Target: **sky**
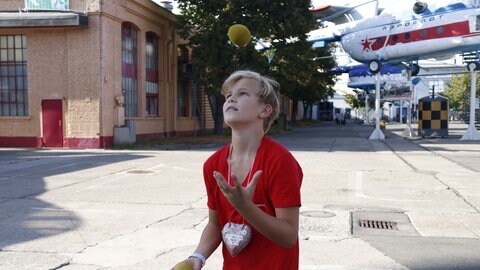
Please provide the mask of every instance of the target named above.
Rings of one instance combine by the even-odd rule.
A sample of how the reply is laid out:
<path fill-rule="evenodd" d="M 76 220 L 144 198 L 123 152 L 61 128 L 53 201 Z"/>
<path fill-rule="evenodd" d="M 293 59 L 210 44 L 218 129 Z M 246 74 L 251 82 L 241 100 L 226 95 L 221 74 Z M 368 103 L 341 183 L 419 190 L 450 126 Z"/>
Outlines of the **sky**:
<path fill-rule="evenodd" d="M 344 3 L 352 5 L 350 6 L 357 5 L 367 2 L 374 2 L 371 0 L 352 0 L 348 1 L 344 0 L 332 0 L 328 1 L 322 0 L 312 0 L 312 4 L 314 7 L 317 6 L 327 3 L 334 4 L 342 4 Z M 378 0 L 380 8 L 384 8 L 390 6 L 396 2 L 397 1 L 385 0 Z M 178 10 L 176 7 L 176 1 L 172 1 L 174 8 L 173 12 L 178 14 Z M 164 0 L 152 0 L 160 5 L 162 5 L 160 3 Z"/>

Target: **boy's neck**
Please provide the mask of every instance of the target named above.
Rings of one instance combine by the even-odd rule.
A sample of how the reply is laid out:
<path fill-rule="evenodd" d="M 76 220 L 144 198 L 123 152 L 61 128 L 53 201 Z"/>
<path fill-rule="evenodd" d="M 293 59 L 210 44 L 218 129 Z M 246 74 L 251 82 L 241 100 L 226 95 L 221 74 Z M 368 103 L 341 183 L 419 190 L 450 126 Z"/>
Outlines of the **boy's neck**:
<path fill-rule="evenodd" d="M 247 130 L 240 131 L 236 131 L 232 130 L 232 146 L 235 150 L 235 154 L 246 155 L 254 155 L 259 147 L 264 134 L 263 130 L 257 131 L 245 131 Z"/>

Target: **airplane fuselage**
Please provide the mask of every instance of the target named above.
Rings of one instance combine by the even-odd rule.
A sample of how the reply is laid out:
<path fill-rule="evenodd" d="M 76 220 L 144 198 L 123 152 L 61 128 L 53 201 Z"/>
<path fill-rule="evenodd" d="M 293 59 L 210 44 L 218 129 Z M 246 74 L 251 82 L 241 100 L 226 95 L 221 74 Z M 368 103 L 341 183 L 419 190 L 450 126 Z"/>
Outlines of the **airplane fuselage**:
<path fill-rule="evenodd" d="M 373 60 L 379 60 L 383 62 L 389 62 L 412 61 L 431 58 L 446 58 L 458 53 L 480 49 L 480 9 L 460 7 L 444 11 L 440 10 L 413 18 L 400 20 L 391 15 L 379 16 L 358 22 L 343 29 L 341 40 L 342 47 L 352 58 L 359 62 L 367 63 Z"/>

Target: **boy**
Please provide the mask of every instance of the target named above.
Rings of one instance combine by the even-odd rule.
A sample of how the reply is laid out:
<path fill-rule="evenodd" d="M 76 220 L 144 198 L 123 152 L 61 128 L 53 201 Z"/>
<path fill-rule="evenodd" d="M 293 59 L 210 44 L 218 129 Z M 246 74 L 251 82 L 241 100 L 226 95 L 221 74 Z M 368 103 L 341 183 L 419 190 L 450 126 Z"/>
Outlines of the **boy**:
<path fill-rule="evenodd" d="M 223 270 L 246 269 L 293 270 L 298 269 L 299 259 L 298 230 L 299 224 L 300 190 L 303 174 L 300 166 L 288 150 L 265 135 L 273 122 L 278 117 L 279 107 L 278 84 L 273 80 L 252 71 L 241 70 L 233 73 L 223 84 L 222 91 L 226 98 L 223 110 L 225 123 L 232 129 L 231 144 L 223 147 L 208 158 L 204 165 L 204 178 L 208 197 L 209 219 L 195 252 L 186 260 L 196 270 L 201 269 L 209 257 L 221 242 L 224 261 Z"/>

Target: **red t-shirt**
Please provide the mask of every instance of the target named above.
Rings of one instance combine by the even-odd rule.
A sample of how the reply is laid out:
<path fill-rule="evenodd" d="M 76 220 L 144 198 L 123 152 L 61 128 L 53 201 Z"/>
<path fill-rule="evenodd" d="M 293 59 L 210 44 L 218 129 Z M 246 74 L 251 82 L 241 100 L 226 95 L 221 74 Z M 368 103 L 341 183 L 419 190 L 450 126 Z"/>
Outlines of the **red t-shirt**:
<path fill-rule="evenodd" d="M 296 206 L 301 207 L 300 190 L 303 174 L 301 167 L 289 151 L 281 145 L 264 135 L 257 151 L 252 170 L 252 175 L 258 170 L 264 171 L 258 181 L 253 198 L 254 203 L 269 215 L 275 216 L 275 208 L 282 208 Z M 249 244 L 235 257 L 231 256 L 223 243 L 222 248 L 224 263 L 223 269 L 228 270 L 243 269 L 294 270 L 299 268 L 299 245 L 298 240 L 292 248 L 284 248 L 265 237 L 251 226 L 252 230 L 252 238 Z M 208 198 L 207 204 L 210 209 L 216 210 L 221 228 L 228 222 L 247 223 L 242 217 L 231 205 L 221 192 L 213 176 L 213 171 L 219 171 L 226 179 L 228 175 L 228 168 L 227 159 L 230 145 L 226 145 L 209 157 L 204 165 L 204 177 Z M 244 181 L 245 186 L 248 181 Z"/>

